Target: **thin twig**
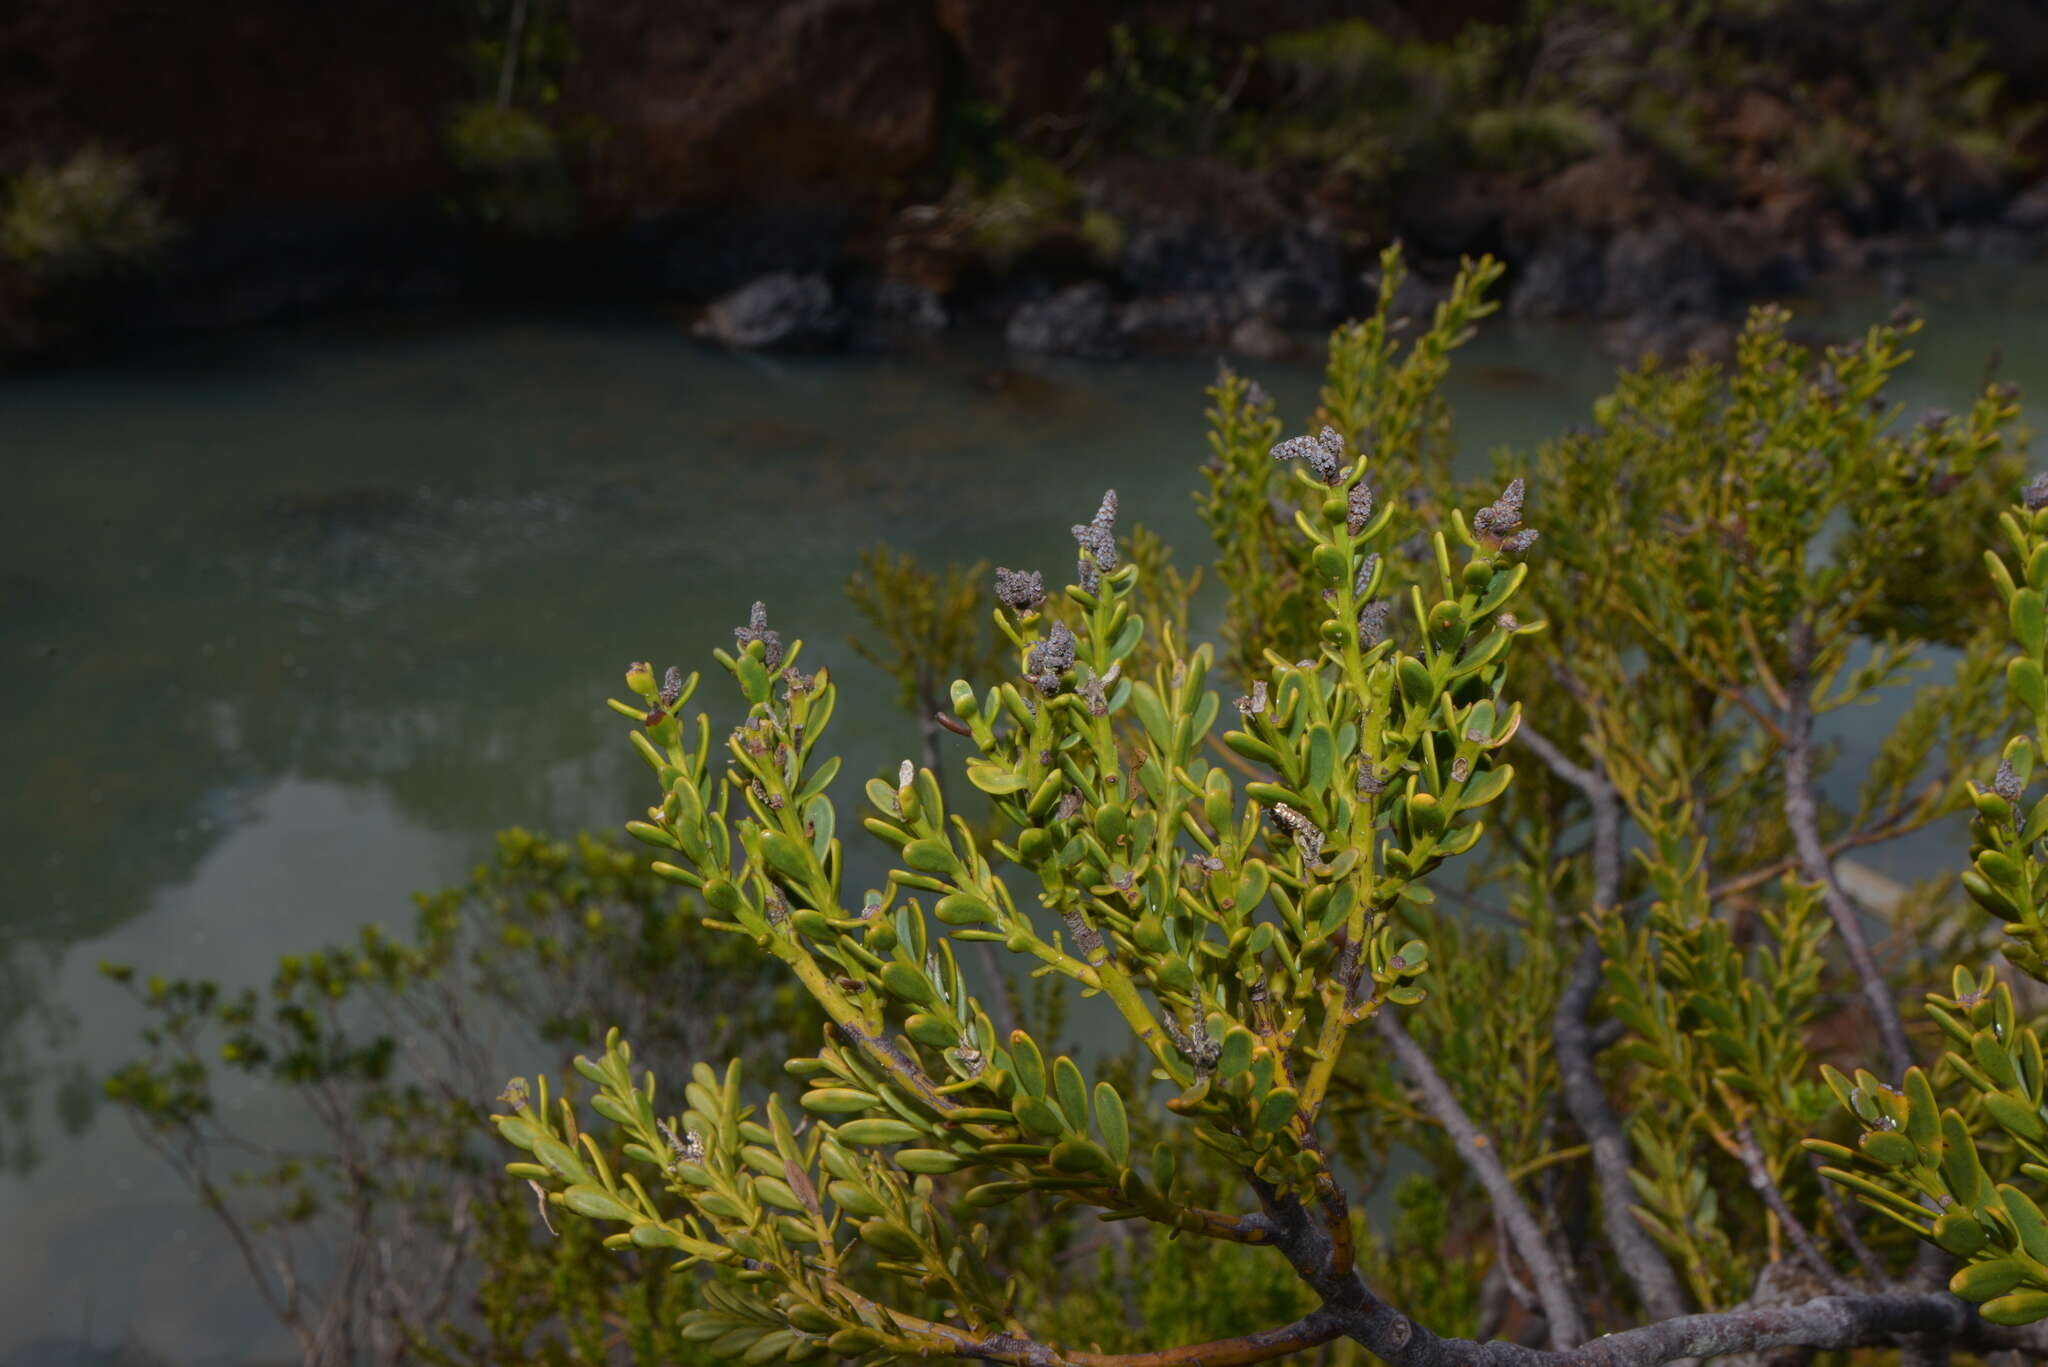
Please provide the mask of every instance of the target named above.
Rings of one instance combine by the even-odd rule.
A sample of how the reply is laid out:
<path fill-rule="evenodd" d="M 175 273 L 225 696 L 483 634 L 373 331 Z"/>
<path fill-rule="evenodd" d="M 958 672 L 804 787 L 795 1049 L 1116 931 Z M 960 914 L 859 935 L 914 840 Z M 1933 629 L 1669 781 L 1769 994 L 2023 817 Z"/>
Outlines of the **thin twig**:
<path fill-rule="evenodd" d="M 1854 1294 L 1857 1289 L 1822 1252 L 1812 1233 L 1791 1209 L 1776 1181 L 1772 1178 L 1751 1127 L 1746 1121 L 1739 1130 L 1740 1156 L 1753 1188 L 1785 1228 L 1806 1264 L 1833 1293 L 1845 1295 Z"/>
<path fill-rule="evenodd" d="M 1813 650 L 1810 627 L 1802 621 L 1793 628 L 1789 688 L 1791 703 L 1782 731 L 1785 786 L 1783 808 L 1805 879 L 1821 886 L 1824 902 L 1859 980 L 1888 1057 L 1892 1081 L 1896 1083 L 1914 1062 L 1892 992 L 1868 945 L 1857 908 L 1841 889 L 1820 836 L 1812 769 L 1809 673 Z"/>
<path fill-rule="evenodd" d="M 1825 850 L 1831 865 L 1835 857 L 1849 850 L 1898 838 L 1930 824 L 1933 818 L 1919 815 L 1906 815 L 1849 833 L 1826 844 Z M 1706 895 L 1709 902 L 1716 902 L 1752 889 L 1803 867 L 1801 858 L 1795 854 L 1708 887 Z M 1630 910 L 1646 904 L 1652 899 L 1645 897 L 1631 904 Z"/>
<path fill-rule="evenodd" d="M 1571 760 L 1556 743 L 1539 733 L 1525 718 L 1514 737 L 1558 777 L 1584 794 L 1591 809 L 1594 832 L 1592 845 L 1593 871 L 1593 901 L 1596 912 L 1610 907 L 1617 901 L 1620 878 L 1620 808 L 1613 784 L 1602 775 Z"/>
<path fill-rule="evenodd" d="M 1493 1143 L 1481 1133 L 1421 1047 L 1406 1033 L 1393 1012 L 1383 1010 L 1374 1015 L 1374 1022 L 1412 1082 L 1420 1089 L 1426 1107 L 1452 1138 L 1465 1165 L 1486 1190 L 1498 1219 L 1504 1224 L 1530 1272 L 1548 1324 L 1553 1345 L 1563 1350 L 1583 1343 L 1588 1336 L 1581 1313 L 1571 1293 L 1563 1267 L 1554 1258 L 1531 1211 L 1511 1183 Z"/>
<path fill-rule="evenodd" d="M 1855 1210 L 1842 1195 L 1835 1184 L 1823 1178 L 1820 1183 L 1838 1234 L 1856 1259 L 1866 1276 L 1876 1284 L 1886 1284 L 1889 1279 L 1884 1264 L 1861 1238 L 1858 1230 Z M 1808 1162 L 1818 1176 L 1823 1164 L 1817 1155 L 1808 1154 Z"/>
<path fill-rule="evenodd" d="M 527 0 L 513 0 L 496 94 L 496 106 L 500 109 L 509 108 L 512 100 L 526 17 Z"/>
<path fill-rule="evenodd" d="M 922 671 L 916 685 L 921 705 L 918 718 L 923 761 L 938 787 L 942 807 L 948 805 L 938 735 L 944 714 L 939 707 L 936 679 L 927 671 Z M 1001 1039 L 1007 1039 L 1017 1026 L 1007 976 L 993 942 L 978 941 L 976 947 L 981 969 L 987 980 L 989 996 L 984 1000 L 991 1008 L 991 1021 Z"/>
<path fill-rule="evenodd" d="M 1766 656 L 1747 611 L 1737 613 L 1738 625 L 1758 675 L 1759 681 L 1769 699 L 1782 710 L 1789 710 L 1790 703 L 1785 691 L 1769 667 Z"/>
<path fill-rule="evenodd" d="M 1702 687 L 1742 708 L 1775 740 L 1782 745 L 1787 741 L 1782 725 L 1743 691 L 1709 675 L 1701 669 L 1690 653 L 1665 637 L 1656 625 L 1631 604 L 1623 602 L 1623 608 L 1655 643 L 1664 650 L 1668 659 Z"/>
<path fill-rule="evenodd" d="M 1497 1265 L 1510 1298 L 1526 1310 L 1540 1313 L 1540 1307 L 1535 1294 L 1515 1275 L 1512 1265 L 1508 1234 L 1502 1221 L 1497 1216 L 1493 1222 L 1497 1249 Z"/>

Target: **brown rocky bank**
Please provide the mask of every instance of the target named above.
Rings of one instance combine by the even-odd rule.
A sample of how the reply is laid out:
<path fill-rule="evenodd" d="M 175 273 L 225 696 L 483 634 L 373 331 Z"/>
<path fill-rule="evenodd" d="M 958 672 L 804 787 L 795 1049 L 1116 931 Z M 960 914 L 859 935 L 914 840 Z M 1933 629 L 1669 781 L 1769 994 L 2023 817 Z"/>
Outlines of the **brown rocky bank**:
<path fill-rule="evenodd" d="M 1817 270 L 1895 261 L 1919 241 L 2012 258 L 2033 253 L 2048 230 L 2048 187 L 2004 185 L 1964 161 L 1929 158 L 1860 196 L 1828 195 L 1785 170 L 1795 113 L 1767 91 L 1724 91 L 1703 104 L 1737 155 L 1712 193 L 1702 194 L 1638 149 L 1617 145 L 1547 178 L 1412 172 L 1366 203 L 1300 177 L 1252 174 L 1215 160 L 1100 160 L 1078 178 L 1086 205 L 1119 223 L 1124 239 L 1113 267 L 1055 239 L 998 273 L 935 211 L 951 111 L 969 96 L 994 102 L 1019 121 L 1072 119 L 1120 21 L 1181 23 L 1236 43 L 1361 15 L 1394 32 L 1435 39 L 1516 10 L 1511 0 L 1147 3 L 1135 0 L 750 0 L 566 0 L 559 10 L 573 53 L 550 121 L 590 131 L 568 158 L 582 212 L 574 232 L 535 243 L 481 228 L 450 211 L 466 190 L 446 143 L 451 110 L 479 93 L 460 53 L 475 37 L 463 6 L 415 0 L 284 6 L 272 0 L 14 0 L 0 12 L 0 175 L 97 143 L 134 157 L 182 232 L 158 271 L 59 295 L 19 269 L 0 266 L 0 355 L 46 354 L 99 333 L 232 324 L 356 302 L 416 299 L 715 301 L 702 326 L 733 344 L 828 343 L 965 316 L 1002 324 L 1023 349 L 1109 355 L 1140 345 L 1284 346 L 1286 329 L 1323 325 L 1361 303 L 1360 271 L 1386 236 L 1401 235 L 1427 264 L 1473 250 L 1502 252 L 1512 264 L 1511 308 L 1523 316 L 1590 315 L 1620 320 L 1623 345 L 1666 342 L 1744 296 L 1796 288 Z M 1988 57 L 2038 81 L 2048 66 L 2048 13 L 2026 0 L 1965 0 L 1957 14 L 1993 40 Z"/>

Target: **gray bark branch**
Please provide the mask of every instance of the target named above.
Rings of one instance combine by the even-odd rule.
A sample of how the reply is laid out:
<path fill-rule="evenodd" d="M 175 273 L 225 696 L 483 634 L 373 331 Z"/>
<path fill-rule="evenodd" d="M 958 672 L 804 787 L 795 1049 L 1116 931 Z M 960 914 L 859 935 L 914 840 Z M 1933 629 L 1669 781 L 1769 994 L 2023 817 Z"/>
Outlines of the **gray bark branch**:
<path fill-rule="evenodd" d="M 1832 864 L 1820 835 L 1812 765 L 1812 719 L 1809 693 L 1810 635 L 1804 628 L 1795 628 L 1787 690 L 1789 705 L 1785 719 L 1783 810 L 1805 880 L 1820 885 L 1825 906 L 1857 975 L 1886 1052 L 1893 1084 L 1898 1082 L 1914 1060 L 1890 987 L 1871 950 L 1857 909 L 1835 880 Z"/>
<path fill-rule="evenodd" d="M 1596 939 L 1588 933 L 1554 1013 L 1552 1031 L 1565 1107 L 1589 1146 L 1599 1191 L 1602 1224 L 1619 1263 L 1648 1313 L 1659 1320 L 1683 1315 L 1688 1306 L 1677 1275 L 1664 1255 L 1633 1215 L 1636 1197 L 1629 1175 L 1633 1159 L 1625 1133 L 1600 1084 L 1595 1061 L 1598 1050 L 1586 1018 L 1601 981 L 1602 955 Z M 1619 898 L 1621 825 L 1619 797 L 1605 776 L 1576 763 L 1525 721 L 1516 738 L 1564 781 L 1581 790 L 1593 814 L 1593 901 L 1596 914 L 1611 911 Z"/>
<path fill-rule="evenodd" d="M 1585 1322 L 1569 1286 L 1564 1269 L 1554 1257 L 1532 1212 L 1514 1187 L 1494 1147 L 1467 1114 L 1424 1050 L 1408 1035 L 1391 1011 L 1383 1009 L 1374 1018 L 1376 1027 L 1392 1049 L 1401 1066 L 1422 1093 L 1424 1105 L 1451 1136 L 1463 1161 L 1486 1191 L 1498 1217 L 1528 1267 L 1555 1346 L 1568 1349 L 1587 1338 Z"/>
<path fill-rule="evenodd" d="M 1836 1294 L 1855 1294 L 1856 1288 L 1824 1255 L 1812 1233 L 1791 1209 L 1776 1181 L 1771 1177 L 1762 1152 L 1749 1126 L 1745 1123 L 1740 1132 L 1742 1160 L 1752 1187 L 1785 1228 L 1807 1266 Z"/>

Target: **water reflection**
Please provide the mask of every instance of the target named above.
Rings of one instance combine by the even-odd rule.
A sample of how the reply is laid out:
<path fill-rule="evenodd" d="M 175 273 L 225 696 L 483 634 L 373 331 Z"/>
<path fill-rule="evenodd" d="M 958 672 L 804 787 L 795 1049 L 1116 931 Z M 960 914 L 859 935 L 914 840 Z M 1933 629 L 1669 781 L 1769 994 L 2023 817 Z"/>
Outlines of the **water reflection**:
<path fill-rule="evenodd" d="M 916 742 L 879 675 L 848 652 L 842 581 L 859 549 L 883 538 L 934 561 L 980 558 L 1063 571 L 1073 556 L 1066 530 L 1114 483 L 1126 513 L 1196 554 L 1202 537 L 1187 496 L 1205 452 L 1200 412 L 1208 358 L 1020 370 L 972 345 L 927 358 L 770 361 L 706 353 L 665 331 L 498 326 L 427 335 L 274 334 L 77 374 L 12 379 L 0 391 L 13 498 L 0 512 L 0 729 L 14 780 L 0 796 L 0 844 L 12 890 L 0 928 L 0 1212 L 11 1234 L 0 1260 L 0 1363 L 76 1361 L 80 1350 L 136 1341 L 177 1362 L 242 1359 L 280 1344 L 212 1227 L 115 1118 L 92 1106 L 96 1075 L 130 1055 L 136 1018 L 92 970 L 102 956 L 241 984 L 261 978 L 278 954 L 341 936 L 366 920 L 407 923 L 409 891 L 458 881 L 499 826 L 615 826 L 640 796 L 616 718 L 595 705 L 630 658 L 705 668 L 754 598 L 848 685 L 838 726 L 850 781 L 892 767 Z M 1480 342 L 1452 387 L 1464 442 L 1472 456 L 1580 421 L 1612 369 L 1589 334 L 1500 326 Z M 2048 273 L 1963 280 L 1927 306 L 1934 323 L 1900 397 L 1959 406 L 1996 345 L 2021 387 L 2048 378 L 2048 358 L 2020 348 L 2012 326 L 2048 297 Z M 1292 420 L 1313 405 L 1313 373 L 1255 366 Z M 140 1241 L 181 1253 L 116 1286 L 97 1275 Z M 1850 298 L 1820 322 L 1881 316 L 1888 302 Z M 1943 858 L 1931 837 L 1904 861 Z"/>
<path fill-rule="evenodd" d="M 39 988 L 62 953 L 56 946 L 10 941 L 0 948 L 0 1173 L 23 1179 L 41 1162 L 51 1129 L 58 1136 L 77 1136 L 91 1120 L 100 1093 L 97 1079 L 76 1056 L 66 1057 L 68 1045 L 76 1033 L 77 1013 L 68 1004 L 48 998 Z M 54 1124 L 47 1124 L 34 1111 L 48 1101 Z"/>

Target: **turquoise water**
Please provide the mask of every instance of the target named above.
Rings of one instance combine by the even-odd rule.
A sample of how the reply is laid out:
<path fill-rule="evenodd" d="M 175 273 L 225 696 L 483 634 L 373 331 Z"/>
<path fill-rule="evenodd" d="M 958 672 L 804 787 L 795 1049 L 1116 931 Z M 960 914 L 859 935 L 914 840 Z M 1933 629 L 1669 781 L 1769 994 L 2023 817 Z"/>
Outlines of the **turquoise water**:
<path fill-rule="evenodd" d="M 884 539 L 933 563 L 956 557 L 1063 571 L 1074 550 L 1066 527 L 1090 515 L 1104 486 L 1194 560 L 1204 544 L 1187 495 L 1198 482 L 1209 358 L 1018 368 L 996 348 L 952 343 L 927 355 L 773 360 L 709 352 L 664 327 L 493 324 L 322 327 L 182 345 L 83 371 L 0 379 L 0 444 L 12 496 L 0 510 L 0 852 L 11 877 L 0 925 L 0 1336 L 0 1364 L 72 1364 L 122 1347 L 181 1364 L 287 1359 L 292 1347 L 257 1301 L 223 1236 L 98 1096 L 98 1074 L 132 1055 L 137 1013 L 93 969 L 102 957 L 239 984 L 264 978 L 277 955 L 345 936 L 362 923 L 409 924 L 411 891 L 459 881 L 500 826 L 613 827 L 633 813 L 643 786 L 604 698 L 628 659 L 706 666 L 755 598 L 845 684 L 838 734 L 850 774 L 867 775 L 914 751 L 915 733 L 878 674 L 851 654 L 841 585 L 859 550 Z M 1461 361 L 1452 392 L 1470 459 L 1581 420 L 1613 368 L 1588 330 L 1493 324 Z M 1998 350 L 2004 377 L 2048 396 L 2048 270 L 1931 276 L 1922 297 L 1932 325 L 1899 397 L 1960 408 Z M 1249 363 L 1295 423 L 1311 408 L 1317 375 L 1303 367 Z M 1812 315 L 1839 324 L 1879 317 L 1889 305 L 1851 293 Z M 1948 850 L 1937 841 L 1868 861 L 1901 873 Z"/>

